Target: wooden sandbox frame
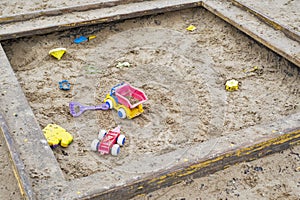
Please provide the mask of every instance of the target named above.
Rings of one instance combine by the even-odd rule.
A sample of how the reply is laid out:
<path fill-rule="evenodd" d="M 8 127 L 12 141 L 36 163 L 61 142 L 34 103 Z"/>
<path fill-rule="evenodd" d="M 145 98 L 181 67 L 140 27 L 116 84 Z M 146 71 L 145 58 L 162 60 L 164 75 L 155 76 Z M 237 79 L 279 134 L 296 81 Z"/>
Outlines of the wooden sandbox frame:
<path fill-rule="evenodd" d="M 235 134 L 225 136 L 235 143 L 235 147 L 230 146 L 229 140 L 222 138 L 194 146 L 201 150 L 213 142 L 219 144 L 204 157 L 196 157 L 192 155 L 185 155 L 187 161 L 180 161 L 166 169 L 114 183 L 107 183 L 104 187 L 102 183 L 94 180 L 101 180 L 101 172 L 88 177 L 67 181 L 62 172 L 52 151 L 47 144 L 41 130 L 7 58 L 0 44 L 0 64 L 1 79 L 0 90 L 2 94 L 0 102 L 3 106 L 0 110 L 0 129 L 6 141 L 10 154 L 15 174 L 19 184 L 24 199 L 52 199 L 56 198 L 69 199 L 127 199 L 138 195 L 142 195 L 158 189 L 179 183 L 188 178 L 195 178 L 207 175 L 223 169 L 240 162 L 253 160 L 288 148 L 294 145 L 300 144 L 300 112 L 269 124 L 258 125 L 239 132 L 238 138 Z M 300 67 L 300 52 L 299 35 L 288 28 L 279 24 L 272 19 L 234 0 L 205 0 L 201 1 L 191 0 L 179 0 L 165 1 L 161 0 L 145 1 L 124 1 L 113 0 L 87 6 L 80 6 L 13 16 L 1 18 L 0 41 L 10 39 L 65 30 L 78 27 L 127 19 L 195 7 L 202 7 L 224 20 L 297 66 Z M 100 12 L 97 17 L 89 20 L 81 21 L 75 18 L 65 23 L 59 22 L 56 17 L 60 15 L 79 11 L 84 15 L 89 12 Z M 51 18 L 51 25 L 45 24 L 35 27 L 35 20 L 42 16 Z M 237 15 L 242 15 L 250 19 L 247 25 Z M 81 185 L 90 185 L 90 189 L 86 191 L 81 191 Z M 261 29 L 265 32 L 270 34 L 261 34 Z M 19 23 L 26 24 L 19 27 Z"/>

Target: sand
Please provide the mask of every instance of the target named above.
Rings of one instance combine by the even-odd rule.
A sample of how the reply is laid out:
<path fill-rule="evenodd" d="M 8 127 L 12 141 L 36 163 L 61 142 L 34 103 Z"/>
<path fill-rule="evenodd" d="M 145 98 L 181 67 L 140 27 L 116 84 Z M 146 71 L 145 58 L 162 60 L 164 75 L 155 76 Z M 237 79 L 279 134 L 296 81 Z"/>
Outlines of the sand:
<path fill-rule="evenodd" d="M 3 45 L 25 94 L 42 129 L 51 122 L 60 125 L 74 136 L 74 142 L 67 148 L 55 148 L 54 153 L 67 179 L 73 179 L 87 176 L 100 171 L 108 170 L 116 166 L 123 165 L 137 159 L 143 155 L 157 155 L 202 142 L 259 124 L 271 122 L 299 111 L 299 69 L 203 9 L 197 8 L 105 25 L 96 26 L 58 33 L 4 42 Z M 281 154 L 249 163 L 244 163 L 207 177 L 188 181 L 183 184 L 159 191 L 140 198 L 153 199 L 175 199 L 186 198 L 201 199 L 247 197 L 273 199 L 284 198 L 297 199 L 300 184 L 291 178 L 281 179 L 281 176 L 291 177 L 299 176 L 299 147 Z M 123 120 L 118 118 L 116 111 L 87 111 L 78 118 L 74 118 L 69 114 L 68 105 L 69 101 L 76 101 L 86 105 L 99 105 L 113 86 L 123 81 L 127 82 L 144 91 L 149 100 L 143 104 L 145 112 L 140 116 L 132 120 Z M 111 129 L 120 124 L 127 140 L 118 157 L 100 155 L 90 151 L 91 141 L 96 138 L 99 129 Z M 48 55 L 49 50 L 57 47 L 66 47 L 67 52 L 60 61 Z M 235 92 L 227 92 L 224 85 L 226 81 L 233 78 L 240 82 L 240 89 Z M 95 35 L 96 39 L 80 44 L 74 44 L 73 39 L 81 35 Z M 71 91 L 58 90 L 58 82 L 64 79 L 70 80 Z M 130 67 L 117 68 L 117 62 L 130 62 Z M 192 24 L 198 28 L 191 33 L 185 29 Z M 13 199 L 17 193 L 6 193 L 5 194 Z M 14 185 L 12 189 L 1 188 L 5 191 L 13 191 Z M 284 166 L 283 159 L 291 164 Z M 289 170 L 278 170 L 287 166 Z M 276 177 L 276 184 L 271 180 Z M 8 173 L 8 177 L 12 177 L 12 173 Z M 274 167 L 270 162 L 276 163 Z M 271 191 L 274 187 L 279 189 Z"/>

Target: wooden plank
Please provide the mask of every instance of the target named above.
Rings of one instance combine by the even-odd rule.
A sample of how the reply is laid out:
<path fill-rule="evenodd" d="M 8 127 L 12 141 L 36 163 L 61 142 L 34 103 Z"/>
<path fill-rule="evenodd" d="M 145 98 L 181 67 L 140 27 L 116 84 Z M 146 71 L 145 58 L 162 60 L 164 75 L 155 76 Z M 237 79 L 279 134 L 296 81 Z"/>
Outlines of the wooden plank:
<path fill-rule="evenodd" d="M 288 60 L 300 68 L 300 43 L 297 41 L 286 37 L 284 33 L 279 30 L 274 29 L 249 12 L 245 12 L 245 11 L 237 7 L 232 5 L 231 0 L 203 0 L 203 7 L 209 11 L 243 32 L 248 35 L 252 38 L 270 49 Z"/>
<path fill-rule="evenodd" d="M 280 30 L 281 31 L 288 37 L 296 41 L 300 42 L 300 35 L 291 29 L 281 24 L 274 19 L 262 13 L 250 6 L 248 6 L 239 2 L 238 0 L 230 0 L 233 4 L 233 5 L 237 6 L 250 13 L 256 16 L 256 17 L 272 27 L 276 30 Z"/>
<path fill-rule="evenodd" d="M 19 22 L 4 24 L 1 25 L 0 34 L 0 41 L 10 39 L 22 37 L 27 36 L 37 35 L 49 33 L 57 31 L 67 30 L 73 28 L 91 25 L 104 23 L 138 17 L 160 13 L 178 10 L 192 7 L 201 6 L 201 1 L 195 0 L 175 0 L 171 1 L 159 0 L 155 0 L 153 1 L 146 1 L 138 3 L 133 3 L 124 5 L 120 5 L 109 8 L 96 9 L 78 13 L 75 12 L 71 13 L 67 13 L 62 16 L 55 16 L 43 18 L 40 18 Z M 65 20 L 60 20 L 63 18 Z"/>
<path fill-rule="evenodd" d="M 12 138 L 10 133 L 6 122 L 3 115 L 0 112 L 0 131 L 3 135 L 10 154 L 11 161 L 13 168 L 14 174 L 17 180 L 19 188 L 20 188 L 21 194 L 24 198 L 29 200 L 30 199 L 34 200 L 35 198 L 33 195 L 33 190 L 31 186 L 31 184 L 28 178 L 28 174 L 24 171 L 25 167 L 24 164 L 21 159 L 15 143 L 13 138 Z"/>
<path fill-rule="evenodd" d="M 86 4 L 75 6 L 66 7 L 49 9 L 45 10 L 40 10 L 32 12 L 20 14 L 10 15 L 4 16 L 0 16 L 0 24 L 24 21 L 37 18 L 40 17 L 44 17 L 62 15 L 67 13 L 76 12 L 88 11 L 88 10 L 105 8 L 112 7 L 118 5 L 126 4 L 131 3 L 145 1 L 143 0 L 102 0 L 102 1 L 95 3 Z"/>
<path fill-rule="evenodd" d="M 49 188 L 57 188 L 58 183 L 65 184 L 64 176 L 52 151 L 47 142 L 23 92 L 3 49 L 0 44 L 0 66 L 1 80 L 0 89 L 1 93 L 0 104 L 0 113 L 2 114 L 0 119 L 1 127 L 1 131 L 4 135 L 6 141 L 15 167 L 15 171 L 23 193 L 26 199 L 33 199 L 37 198 L 37 190 L 30 186 L 35 186 L 39 188 L 38 191 L 49 191 Z M 49 198 L 52 194 L 48 194 Z"/>
<path fill-rule="evenodd" d="M 108 199 L 128 199 L 138 195 L 145 195 L 153 191 L 179 183 L 189 178 L 199 178 L 211 174 L 229 167 L 238 163 L 254 160 L 286 149 L 292 146 L 300 144 L 300 127 L 296 128 L 296 129 L 284 131 L 283 135 L 273 138 L 268 139 L 252 145 L 238 148 L 228 152 L 225 152 L 210 159 L 203 160 L 179 166 L 175 166 L 172 168 L 152 175 L 146 178 L 114 188 L 98 194 L 93 194 L 77 199 L 87 199 L 91 200 Z"/>

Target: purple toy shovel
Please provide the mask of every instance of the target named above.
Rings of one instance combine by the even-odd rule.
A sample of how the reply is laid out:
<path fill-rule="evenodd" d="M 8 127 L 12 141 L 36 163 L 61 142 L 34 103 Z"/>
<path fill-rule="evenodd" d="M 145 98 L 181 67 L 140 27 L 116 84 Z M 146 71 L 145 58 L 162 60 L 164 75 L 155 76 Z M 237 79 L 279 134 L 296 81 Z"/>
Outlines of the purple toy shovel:
<path fill-rule="evenodd" d="M 106 103 L 100 104 L 102 105 L 94 106 L 86 106 L 79 104 L 81 103 L 75 102 L 70 102 L 69 104 L 70 112 L 73 117 L 77 117 L 81 115 L 81 114 L 87 110 L 107 110 L 109 109 L 109 105 Z"/>

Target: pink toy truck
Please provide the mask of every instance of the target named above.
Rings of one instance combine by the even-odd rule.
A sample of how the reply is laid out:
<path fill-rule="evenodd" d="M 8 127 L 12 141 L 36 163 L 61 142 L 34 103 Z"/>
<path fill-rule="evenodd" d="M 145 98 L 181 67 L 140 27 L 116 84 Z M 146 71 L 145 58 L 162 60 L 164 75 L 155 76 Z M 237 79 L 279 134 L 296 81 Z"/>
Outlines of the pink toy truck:
<path fill-rule="evenodd" d="M 110 109 L 114 108 L 118 112 L 118 116 L 123 119 L 127 118 L 131 119 L 139 115 L 144 112 L 142 104 L 146 101 L 147 101 L 147 97 L 144 92 L 134 87 L 133 87 L 127 83 L 122 83 L 115 86 L 111 89 L 110 93 L 106 95 L 104 102 L 106 102 Z"/>

